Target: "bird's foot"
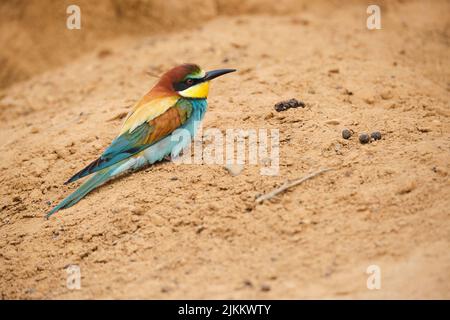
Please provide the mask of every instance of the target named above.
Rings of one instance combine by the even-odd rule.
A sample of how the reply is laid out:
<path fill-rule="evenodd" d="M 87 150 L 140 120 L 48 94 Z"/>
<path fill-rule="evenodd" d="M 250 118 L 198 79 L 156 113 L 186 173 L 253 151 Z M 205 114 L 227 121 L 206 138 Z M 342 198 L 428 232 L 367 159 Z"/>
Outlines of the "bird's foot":
<path fill-rule="evenodd" d="M 164 156 L 164 158 L 163 159 L 167 161 L 176 161 L 179 157 L 183 155 L 183 151 L 182 151 L 177 154 L 172 154 Z"/>

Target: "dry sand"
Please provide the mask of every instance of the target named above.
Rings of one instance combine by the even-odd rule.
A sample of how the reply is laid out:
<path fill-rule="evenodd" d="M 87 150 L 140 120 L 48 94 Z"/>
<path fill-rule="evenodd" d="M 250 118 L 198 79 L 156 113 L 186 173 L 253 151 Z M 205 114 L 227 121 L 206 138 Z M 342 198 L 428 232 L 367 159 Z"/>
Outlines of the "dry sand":
<path fill-rule="evenodd" d="M 449 1 L 404 2 L 388 4 L 382 10 L 382 30 L 366 30 L 366 4 L 355 2 L 345 5 L 324 4 L 281 15 L 266 14 L 218 16 L 199 27 L 168 33 L 126 36 L 102 43 L 102 50 L 84 54 L 75 60 L 7 87 L 0 94 L 0 196 L 0 293 L 2 298 L 94 298 L 406 298 L 450 298 L 450 105 Z M 93 192 L 74 207 L 60 212 L 47 221 L 42 218 L 48 210 L 79 185 L 63 186 L 65 180 L 99 155 L 120 130 L 120 116 L 156 82 L 146 71 L 158 74 L 181 62 L 195 62 L 207 69 L 232 66 L 240 71 L 213 82 L 204 128 L 278 128 L 280 132 L 280 175 L 275 177 L 260 176 L 258 166 L 246 165 L 242 173 L 233 177 L 220 165 L 176 165 L 168 161 L 114 181 Z M 282 184 L 285 180 L 301 177 L 324 166 L 335 168 L 265 203 L 255 205 L 255 197 Z M 383 139 L 363 146 L 354 135 L 349 141 L 340 138 L 343 127 L 359 132 L 382 131 Z M 81 291 L 66 288 L 66 267 L 72 263 L 81 266 Z M 382 289 L 368 291 L 366 268 L 372 263 L 381 267 Z M 306 107 L 276 113 L 273 104 L 293 97 L 306 102 Z"/>

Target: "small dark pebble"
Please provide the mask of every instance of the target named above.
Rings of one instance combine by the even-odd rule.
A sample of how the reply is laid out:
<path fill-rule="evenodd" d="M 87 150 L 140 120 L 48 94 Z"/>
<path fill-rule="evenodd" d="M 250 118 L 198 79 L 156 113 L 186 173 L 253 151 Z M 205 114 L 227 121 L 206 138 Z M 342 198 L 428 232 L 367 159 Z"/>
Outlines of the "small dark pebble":
<path fill-rule="evenodd" d="M 371 138 L 374 140 L 380 140 L 381 138 L 381 133 L 378 131 L 373 132 L 371 134 Z"/>
<path fill-rule="evenodd" d="M 269 285 L 265 284 L 264 283 L 261 287 L 261 291 L 266 292 L 270 291 L 271 289 L 271 287 Z"/>
<path fill-rule="evenodd" d="M 161 287 L 161 291 L 162 293 L 166 293 L 170 292 L 170 287 L 166 286 L 162 286 L 164 287 Z"/>
<path fill-rule="evenodd" d="M 347 89 L 345 89 L 344 91 L 344 95 L 345 94 L 350 96 L 353 95 L 353 92 Z"/>
<path fill-rule="evenodd" d="M 97 55 L 100 58 L 104 58 L 111 55 L 112 53 L 112 51 L 108 49 L 103 49 L 99 51 Z"/>
<path fill-rule="evenodd" d="M 362 133 L 361 135 L 360 133 L 359 139 L 360 143 L 365 144 L 370 142 L 370 138 L 368 134 L 364 133 Z"/>
<path fill-rule="evenodd" d="M 352 136 L 352 132 L 350 130 L 346 129 L 345 128 L 342 132 L 342 136 L 344 139 L 348 139 Z"/>
<path fill-rule="evenodd" d="M 198 234 L 202 233 L 202 230 L 203 232 L 206 228 L 203 226 L 201 226 L 196 229 L 196 233 Z"/>
<path fill-rule="evenodd" d="M 253 287 L 253 283 L 249 280 L 244 280 L 244 285 L 247 287 Z"/>
<path fill-rule="evenodd" d="M 339 68 L 335 68 L 331 69 L 327 72 L 331 73 L 335 73 L 335 74 L 339 73 Z"/>
<path fill-rule="evenodd" d="M 303 108 L 305 107 L 305 103 L 294 98 L 286 101 L 282 101 L 275 104 L 274 109 L 278 112 L 284 111 L 289 109 L 292 108 L 296 108 L 300 107 Z"/>

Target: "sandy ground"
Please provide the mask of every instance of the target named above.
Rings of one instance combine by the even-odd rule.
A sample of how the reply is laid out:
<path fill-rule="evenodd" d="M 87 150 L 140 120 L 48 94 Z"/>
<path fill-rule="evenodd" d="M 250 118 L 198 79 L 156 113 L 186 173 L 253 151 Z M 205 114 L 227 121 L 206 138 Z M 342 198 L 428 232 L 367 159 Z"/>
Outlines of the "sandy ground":
<path fill-rule="evenodd" d="M 395 3 L 382 11 L 382 30 L 366 30 L 366 5 L 333 6 L 331 11 L 306 10 L 290 15 L 247 15 L 219 17 L 197 28 L 168 34 L 122 38 L 107 42 L 101 51 L 89 53 L 72 62 L 2 90 L 0 104 L 0 193 L 1 197 L 0 254 L 0 293 L 2 298 L 64 299 L 83 298 L 291 298 L 450 298 L 450 105 L 449 1 Z M 62 211 L 46 222 L 44 214 L 79 184 L 63 187 L 62 182 L 99 155 L 120 130 L 120 117 L 156 81 L 145 72 L 158 74 L 181 62 L 195 62 L 207 69 L 235 66 L 240 72 L 219 79 L 212 85 L 204 128 L 278 128 L 280 132 L 280 175 L 273 177 L 259 175 L 259 166 L 246 165 L 241 175 L 232 176 L 220 165 L 176 165 L 168 161 L 116 180 L 96 190 L 71 209 Z M 282 184 L 285 180 L 297 178 L 323 167 L 335 168 L 263 204 L 255 204 L 255 197 Z M 355 134 L 349 141 L 340 138 L 343 127 L 359 132 L 382 131 L 383 140 L 361 146 Z M 81 266 L 81 291 L 66 288 L 66 266 L 73 264 Z M 374 264 L 381 268 L 381 290 L 368 290 L 366 268 Z M 294 97 L 306 103 L 306 107 L 278 113 L 272 108 L 276 102 Z"/>

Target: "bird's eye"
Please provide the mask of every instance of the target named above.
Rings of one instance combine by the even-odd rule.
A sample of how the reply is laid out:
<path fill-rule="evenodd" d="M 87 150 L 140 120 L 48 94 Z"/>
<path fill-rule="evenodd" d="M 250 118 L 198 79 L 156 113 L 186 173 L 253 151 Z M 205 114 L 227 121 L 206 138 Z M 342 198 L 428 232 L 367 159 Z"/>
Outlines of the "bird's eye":
<path fill-rule="evenodd" d="M 192 85 L 194 82 L 194 80 L 189 78 L 190 79 L 188 79 L 184 82 L 188 85 Z"/>

